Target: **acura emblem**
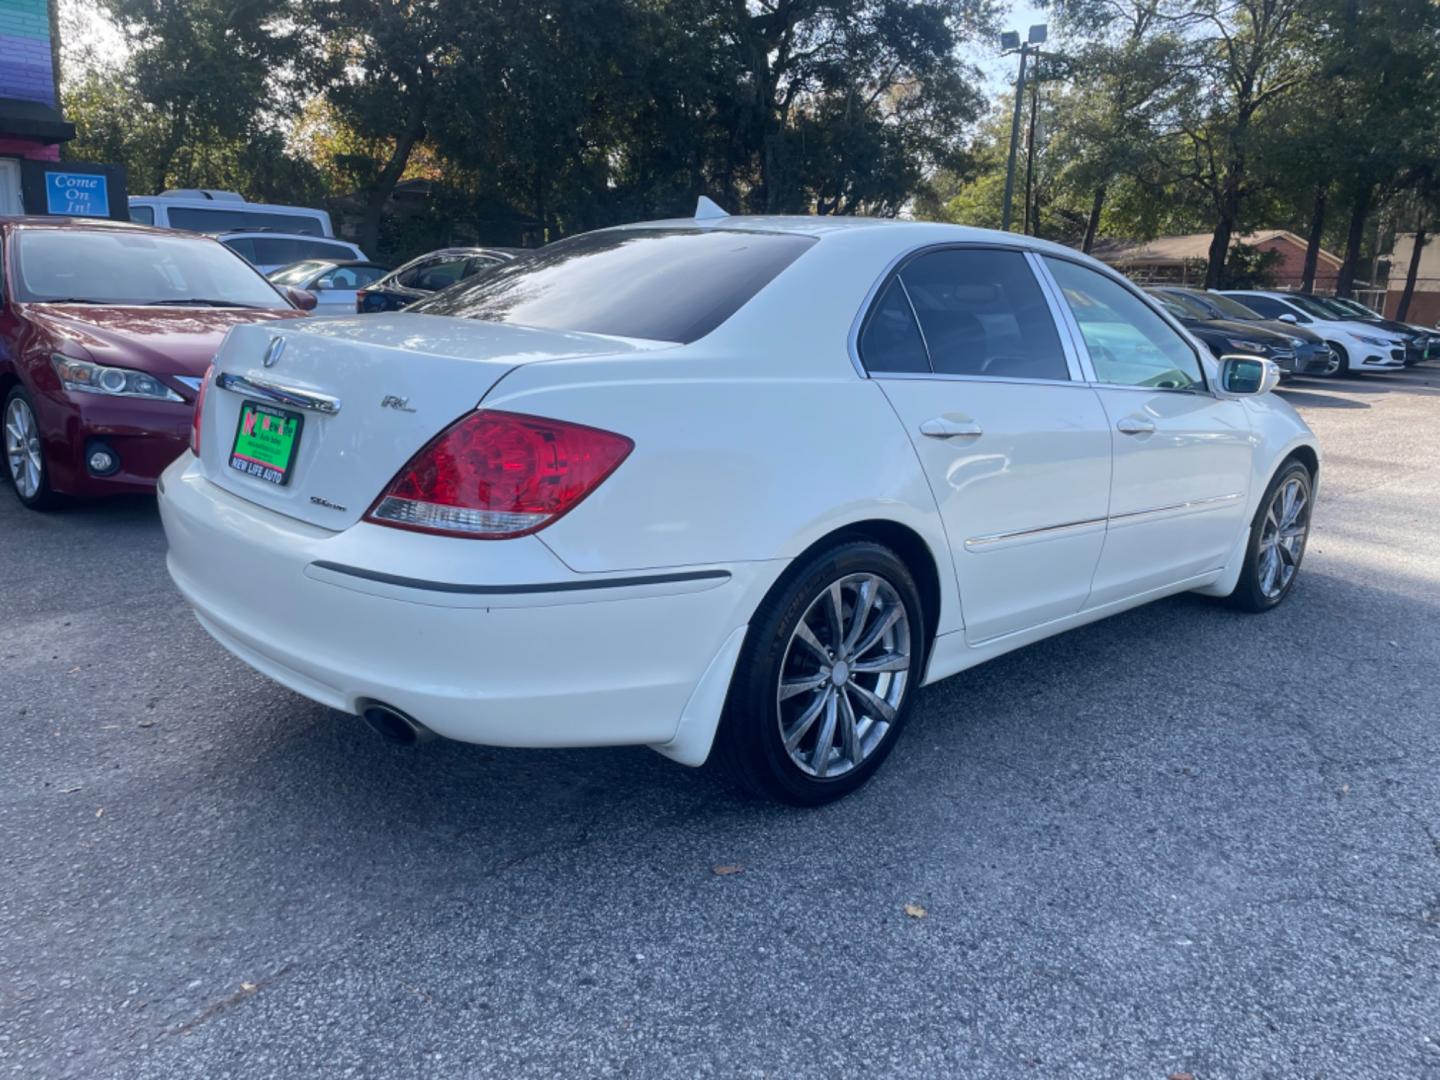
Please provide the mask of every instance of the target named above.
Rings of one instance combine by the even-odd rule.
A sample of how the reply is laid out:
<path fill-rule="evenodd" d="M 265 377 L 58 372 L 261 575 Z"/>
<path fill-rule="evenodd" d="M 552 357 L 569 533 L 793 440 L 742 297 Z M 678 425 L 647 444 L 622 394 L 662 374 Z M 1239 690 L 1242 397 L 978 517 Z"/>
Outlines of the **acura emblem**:
<path fill-rule="evenodd" d="M 276 335 L 271 340 L 262 358 L 263 366 L 267 368 L 273 367 L 278 361 L 286 346 L 286 339 Z"/>

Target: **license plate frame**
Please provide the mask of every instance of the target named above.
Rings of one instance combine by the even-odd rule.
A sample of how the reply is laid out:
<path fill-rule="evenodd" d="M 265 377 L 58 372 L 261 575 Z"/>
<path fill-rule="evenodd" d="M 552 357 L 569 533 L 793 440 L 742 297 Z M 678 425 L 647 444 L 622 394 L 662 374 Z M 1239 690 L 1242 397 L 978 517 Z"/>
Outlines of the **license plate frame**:
<path fill-rule="evenodd" d="M 255 479 L 279 487 L 284 487 L 290 482 L 304 426 L 303 414 L 257 401 L 247 399 L 242 402 L 228 463 L 231 468 Z M 279 437 L 275 439 L 256 437 L 255 428 L 261 417 L 280 420 Z M 252 416 L 257 419 L 247 432 L 246 420 Z M 286 435 L 286 425 L 293 423 L 293 428 Z M 243 444 L 246 452 L 242 452 L 242 438 L 247 441 Z"/>

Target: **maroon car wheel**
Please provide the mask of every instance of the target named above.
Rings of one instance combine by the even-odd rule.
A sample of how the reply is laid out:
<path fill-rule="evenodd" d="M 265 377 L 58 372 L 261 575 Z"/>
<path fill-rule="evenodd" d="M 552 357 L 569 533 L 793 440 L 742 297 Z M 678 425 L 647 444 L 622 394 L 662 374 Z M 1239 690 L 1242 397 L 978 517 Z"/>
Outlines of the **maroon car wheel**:
<path fill-rule="evenodd" d="M 50 487 L 38 422 L 29 398 L 22 388 L 14 387 L 6 397 L 0 426 L 3 430 L 4 459 L 7 472 L 21 502 L 29 508 L 39 510 L 55 506 L 56 497 Z"/>

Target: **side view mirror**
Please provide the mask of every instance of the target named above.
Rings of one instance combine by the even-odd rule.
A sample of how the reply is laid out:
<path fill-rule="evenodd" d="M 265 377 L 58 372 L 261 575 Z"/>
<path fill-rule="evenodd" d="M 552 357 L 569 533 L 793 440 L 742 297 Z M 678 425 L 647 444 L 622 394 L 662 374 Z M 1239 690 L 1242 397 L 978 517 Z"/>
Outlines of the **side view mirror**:
<path fill-rule="evenodd" d="M 312 311 L 317 306 L 318 298 L 310 291 L 291 286 L 286 288 L 285 295 L 294 306 L 303 311 Z"/>
<path fill-rule="evenodd" d="M 1220 386 L 1225 396 L 1236 397 L 1260 395 L 1273 390 L 1280 380 L 1280 368 L 1271 361 L 1260 357 L 1240 354 L 1228 354 L 1220 357 Z"/>
<path fill-rule="evenodd" d="M 1277 317 L 1279 321 L 1294 325 L 1298 324 L 1298 320 L 1295 315 L 1288 313 L 1282 313 Z"/>

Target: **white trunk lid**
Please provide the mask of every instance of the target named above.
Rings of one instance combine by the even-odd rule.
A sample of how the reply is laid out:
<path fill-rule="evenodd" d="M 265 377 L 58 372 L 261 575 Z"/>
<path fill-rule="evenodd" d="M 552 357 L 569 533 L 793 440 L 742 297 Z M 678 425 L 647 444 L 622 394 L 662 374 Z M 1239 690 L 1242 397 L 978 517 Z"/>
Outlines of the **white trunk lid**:
<path fill-rule="evenodd" d="M 341 530 L 357 522 L 408 459 L 444 428 L 477 405 L 496 382 L 517 365 L 554 359 L 623 354 L 664 346 L 590 334 L 548 331 L 451 317 L 400 313 L 239 326 L 230 332 L 216 357 L 216 378 L 207 391 L 202 428 L 202 461 L 211 480 L 234 494 L 275 511 L 327 529 Z M 286 484 L 275 484 L 231 467 L 231 455 L 246 400 L 301 415 L 300 432 Z"/>

